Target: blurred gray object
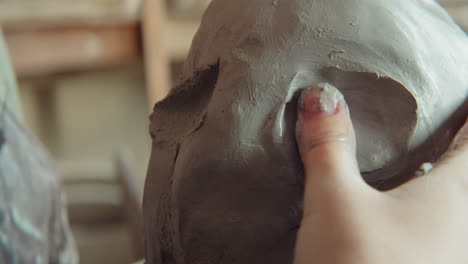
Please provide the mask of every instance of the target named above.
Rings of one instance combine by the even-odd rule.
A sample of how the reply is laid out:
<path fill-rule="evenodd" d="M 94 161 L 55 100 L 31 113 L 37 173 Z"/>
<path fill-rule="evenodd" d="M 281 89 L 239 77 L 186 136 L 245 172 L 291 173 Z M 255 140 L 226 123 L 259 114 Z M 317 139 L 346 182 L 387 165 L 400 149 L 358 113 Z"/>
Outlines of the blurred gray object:
<path fill-rule="evenodd" d="M 2 139 L 0 143 L 0 263 L 11 264 L 47 263 L 52 264 L 72 264 L 79 263 L 73 238 L 70 233 L 66 213 L 63 207 L 64 203 L 55 169 L 48 155 L 41 146 L 28 132 L 24 127 L 21 120 L 20 105 L 17 99 L 17 90 L 2 36 L 0 32 L 0 134 Z"/>
<path fill-rule="evenodd" d="M 20 110 L 20 106 L 18 98 L 16 86 L 16 82 L 14 76 L 13 71 L 10 64 L 10 60 L 5 46 L 5 42 L 3 38 L 3 33 L 0 27 L 0 101 L 2 104 L 2 108 L 0 111 L 2 112 L 7 109 L 13 113 L 15 117 L 21 120 L 22 119 L 22 115 Z"/>

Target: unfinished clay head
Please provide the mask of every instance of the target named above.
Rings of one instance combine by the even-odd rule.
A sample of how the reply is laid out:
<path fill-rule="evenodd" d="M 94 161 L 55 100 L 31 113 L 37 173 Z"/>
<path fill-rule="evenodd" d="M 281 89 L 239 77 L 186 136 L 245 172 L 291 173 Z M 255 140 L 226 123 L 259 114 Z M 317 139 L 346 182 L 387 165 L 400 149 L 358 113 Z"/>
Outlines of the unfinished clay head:
<path fill-rule="evenodd" d="M 295 238 L 301 215 L 303 173 L 294 136 L 295 130 L 297 95 L 301 89 L 317 83 L 328 82 L 340 89 L 349 105 L 357 136 L 358 159 L 364 179 L 376 188 L 387 189 L 406 181 L 423 162 L 435 161 L 445 149 L 451 137 L 466 115 L 464 102 L 468 94 L 468 39 L 434 0 L 415 0 L 329 0 L 215 0 L 209 7 L 194 41 L 182 75 L 183 80 L 167 99 L 157 105 L 152 120 L 153 149 L 146 185 L 144 206 L 148 263 L 243 263 L 292 263 Z"/>

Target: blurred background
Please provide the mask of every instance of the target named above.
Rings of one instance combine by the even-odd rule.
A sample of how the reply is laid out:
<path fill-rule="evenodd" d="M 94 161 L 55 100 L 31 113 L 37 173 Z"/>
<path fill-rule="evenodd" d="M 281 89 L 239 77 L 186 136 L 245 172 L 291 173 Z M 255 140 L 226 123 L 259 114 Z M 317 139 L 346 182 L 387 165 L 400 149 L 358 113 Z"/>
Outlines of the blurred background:
<path fill-rule="evenodd" d="M 27 125 L 46 147 L 55 159 L 64 188 L 72 228 L 83 264 L 112 263 L 116 264 L 127 263 L 143 258 L 143 245 L 141 237 L 141 199 L 151 144 L 148 132 L 149 114 L 154 103 L 162 99 L 170 89 L 189 50 L 191 41 L 198 27 L 202 14 L 211 0 L 0 0 L 0 21 L 17 75 L 22 103 Z M 466 32 L 468 29 L 468 0 L 440 0 Z"/>

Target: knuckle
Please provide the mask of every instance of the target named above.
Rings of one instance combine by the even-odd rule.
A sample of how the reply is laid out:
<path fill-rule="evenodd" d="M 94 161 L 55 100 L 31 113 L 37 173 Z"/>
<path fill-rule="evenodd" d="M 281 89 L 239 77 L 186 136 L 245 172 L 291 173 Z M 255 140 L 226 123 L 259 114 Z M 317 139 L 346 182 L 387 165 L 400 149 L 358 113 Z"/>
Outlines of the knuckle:
<path fill-rule="evenodd" d="M 336 143 L 336 142 L 340 143 L 349 144 L 350 142 L 350 138 L 346 135 L 340 134 L 337 134 L 333 135 L 329 135 L 323 136 L 311 137 L 307 142 L 307 148 L 309 149 L 313 149 L 319 146 L 332 143 Z"/>
<path fill-rule="evenodd" d="M 313 137 L 309 139 L 306 143 L 305 147 L 307 152 L 313 151 L 317 151 L 317 149 L 329 149 L 334 151 L 338 149 L 339 150 L 344 150 L 354 152 L 355 147 L 350 137 L 346 135 L 342 134 L 333 134 L 335 135 L 330 135 L 319 137 Z"/>
<path fill-rule="evenodd" d="M 313 159 L 315 164 L 319 164 L 322 169 L 329 171 L 333 171 L 341 169 L 341 164 L 348 164 L 348 160 L 354 159 L 355 155 L 355 148 L 351 142 L 349 137 L 342 135 L 336 135 L 332 136 L 322 137 L 307 141 L 307 145 L 303 146 L 301 151 L 302 157 L 308 160 Z"/>

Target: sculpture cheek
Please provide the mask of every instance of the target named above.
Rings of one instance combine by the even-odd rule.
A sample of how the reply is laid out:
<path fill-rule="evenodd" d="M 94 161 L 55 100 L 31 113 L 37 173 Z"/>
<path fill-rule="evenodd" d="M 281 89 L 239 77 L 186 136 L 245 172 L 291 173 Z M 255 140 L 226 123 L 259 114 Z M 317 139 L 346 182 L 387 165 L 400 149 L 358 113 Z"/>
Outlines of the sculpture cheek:
<path fill-rule="evenodd" d="M 288 184 L 280 178 L 290 178 L 290 171 L 283 171 L 279 169 L 273 173 L 262 173 L 261 169 L 268 167 L 268 159 L 259 153 L 250 156 L 248 162 L 260 164 L 260 168 L 246 165 L 242 166 L 237 158 L 224 156 L 219 154 L 214 157 L 205 157 L 209 162 L 191 159 L 192 165 L 184 164 L 182 155 L 179 165 L 181 169 L 175 176 L 181 180 L 174 182 L 174 204 L 176 208 L 180 230 L 181 243 L 187 259 L 200 258 L 207 261 L 215 259 L 234 258 L 242 256 L 250 258 L 254 258 L 259 251 L 267 251 L 278 246 L 275 242 L 291 237 L 290 242 L 294 241 L 295 232 L 290 232 L 293 227 L 297 226 L 300 220 L 300 212 L 299 203 L 301 186 Z M 244 241 L 240 245 L 231 241 Z M 287 247 L 279 250 L 284 250 L 292 248 Z M 297 207 L 292 208 L 295 203 Z"/>

